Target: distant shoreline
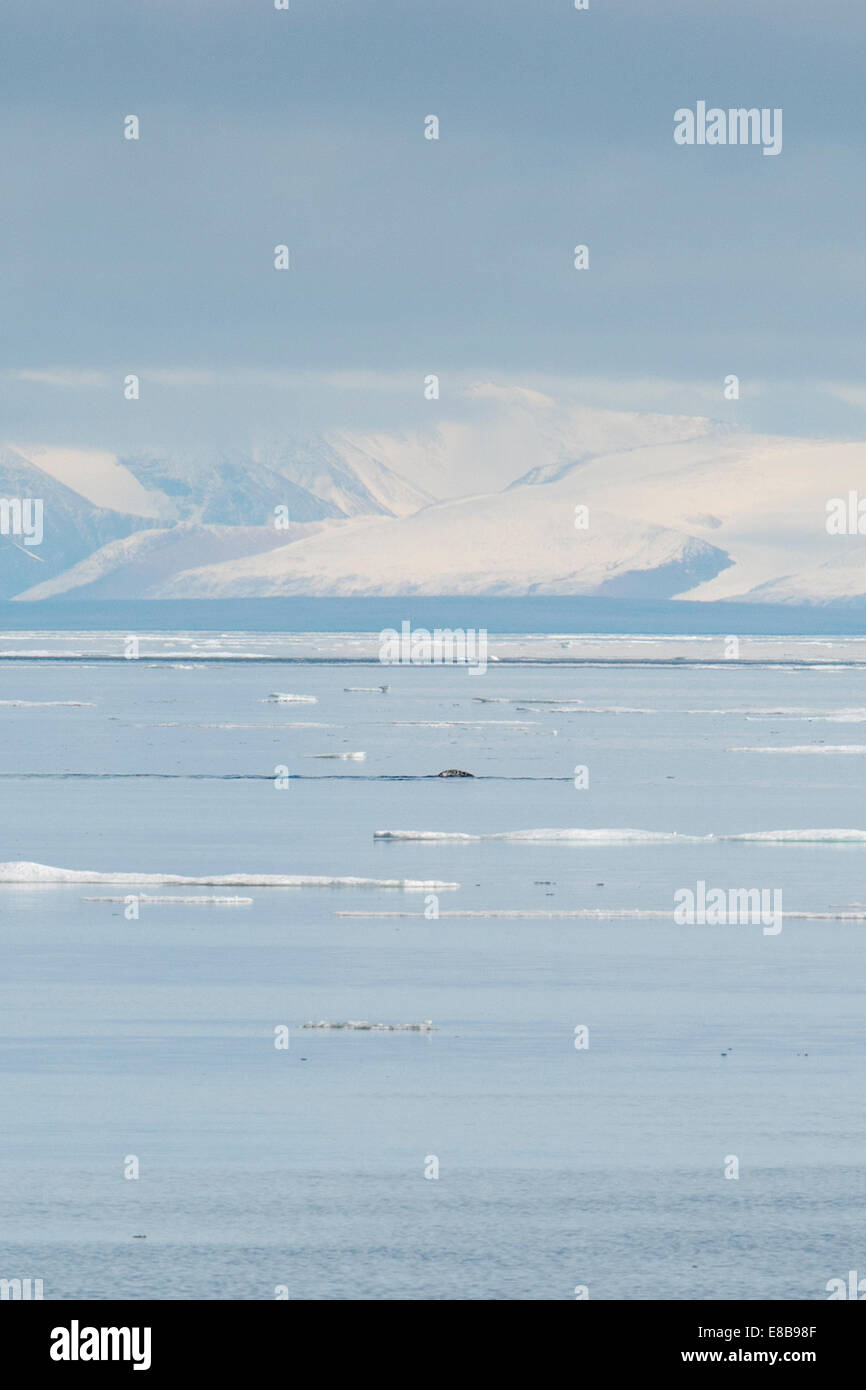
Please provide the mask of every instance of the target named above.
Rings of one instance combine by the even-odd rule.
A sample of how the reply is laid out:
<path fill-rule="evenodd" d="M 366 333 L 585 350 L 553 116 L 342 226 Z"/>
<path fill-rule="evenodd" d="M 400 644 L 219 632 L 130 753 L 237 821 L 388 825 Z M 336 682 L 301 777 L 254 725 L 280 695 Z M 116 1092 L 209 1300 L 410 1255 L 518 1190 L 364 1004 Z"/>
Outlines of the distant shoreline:
<path fill-rule="evenodd" d="M 173 600 L 45 600 L 40 602 L 0 601 L 0 632 L 71 631 L 167 631 L 371 633 L 398 626 L 405 619 L 422 627 L 485 628 L 490 633 L 591 634 L 667 636 L 705 635 L 866 637 L 866 603 L 839 602 L 825 605 L 771 605 L 537 595 L 528 597 L 474 596 L 313 597 L 300 595 L 274 598 Z"/>

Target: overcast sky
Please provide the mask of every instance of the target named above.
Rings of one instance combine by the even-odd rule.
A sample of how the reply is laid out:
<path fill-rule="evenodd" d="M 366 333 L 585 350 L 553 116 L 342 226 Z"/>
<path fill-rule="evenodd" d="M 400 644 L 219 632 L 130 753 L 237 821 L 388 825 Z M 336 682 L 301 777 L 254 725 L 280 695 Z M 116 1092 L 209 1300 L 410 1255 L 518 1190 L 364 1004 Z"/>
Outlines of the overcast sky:
<path fill-rule="evenodd" d="M 2 215 L 0 219 L 0 401 L 4 439 L 113 450 L 140 444 L 251 439 L 258 433 L 348 424 L 392 428 L 429 422 L 431 408 L 457 414 L 465 384 L 486 377 L 574 393 L 591 404 L 708 413 L 779 433 L 866 434 L 864 355 L 864 62 L 866 5 L 839 0 L 592 0 L 584 13 L 570 0 L 293 0 L 287 13 L 262 0 L 5 0 L 0 71 Z M 783 108 L 783 152 L 771 159 L 755 147 L 680 147 L 673 142 L 674 111 L 702 100 L 712 105 Z M 726 374 L 739 374 L 742 396 L 734 411 L 721 397 Z M 123 377 L 141 374 L 141 400 L 123 401 Z M 441 401 L 423 401 L 423 377 L 440 375 Z M 292 269 L 273 270 L 274 245 L 290 246 Z M 589 244 L 590 270 L 573 269 L 574 244 Z M 141 139 L 123 139 L 125 115 L 139 115 Z M 440 118 L 440 140 L 424 139 L 425 116 Z"/>

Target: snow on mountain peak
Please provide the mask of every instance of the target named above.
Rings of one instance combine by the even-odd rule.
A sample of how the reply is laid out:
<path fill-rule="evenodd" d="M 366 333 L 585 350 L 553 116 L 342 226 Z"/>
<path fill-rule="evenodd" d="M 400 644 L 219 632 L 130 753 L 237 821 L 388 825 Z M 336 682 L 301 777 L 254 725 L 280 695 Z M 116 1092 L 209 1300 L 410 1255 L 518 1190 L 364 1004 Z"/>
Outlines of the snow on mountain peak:
<path fill-rule="evenodd" d="M 160 520 L 138 537 L 148 522 L 101 511 L 45 475 L 56 505 L 78 537 L 64 573 L 55 567 L 34 586 L 33 565 L 8 573 L 5 590 L 31 599 L 61 592 L 150 597 L 305 594 L 577 593 L 816 602 L 866 596 L 866 548 L 827 533 L 826 501 L 856 488 L 862 469 L 862 444 L 750 435 L 706 418 L 592 409 L 522 388 L 480 382 L 465 392 L 455 417 L 432 401 L 429 427 L 397 433 L 342 430 L 318 438 L 271 441 L 249 450 L 138 451 L 118 460 L 158 502 Z M 31 463 L 8 450 L 0 454 L 0 492 L 35 486 Z M 283 530 L 273 518 L 286 512 Z"/>

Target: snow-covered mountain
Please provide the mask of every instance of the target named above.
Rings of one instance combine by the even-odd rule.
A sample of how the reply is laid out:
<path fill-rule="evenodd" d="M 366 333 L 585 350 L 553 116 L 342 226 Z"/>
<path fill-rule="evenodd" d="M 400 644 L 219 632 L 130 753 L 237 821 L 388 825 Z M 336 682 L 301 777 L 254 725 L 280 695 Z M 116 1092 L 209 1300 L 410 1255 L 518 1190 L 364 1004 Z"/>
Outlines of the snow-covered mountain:
<path fill-rule="evenodd" d="M 472 391 L 459 420 L 441 419 L 427 430 L 391 434 L 342 431 L 321 439 L 272 442 L 248 454 L 195 452 L 124 457 L 119 461 L 149 492 L 159 519 L 128 528 L 48 583 L 20 583 L 18 597 L 33 599 L 59 595 L 168 598 L 327 594 L 580 594 L 792 602 L 866 598 L 866 537 L 827 534 L 826 502 L 858 488 L 864 444 L 756 436 L 704 418 L 593 410 L 559 402 L 537 392 L 484 384 Z M 290 529 L 275 529 L 274 508 L 288 507 Z"/>
<path fill-rule="evenodd" d="M 0 448 L 0 500 L 10 503 L 41 502 L 42 538 L 39 544 L 28 545 L 20 531 L 16 535 L 16 513 L 9 508 L 5 517 L 0 511 L 0 598 L 8 598 L 65 570 L 106 543 L 153 524 L 146 519 L 95 506 L 80 494 L 56 479 L 10 448 Z"/>
<path fill-rule="evenodd" d="M 589 530 L 575 531 L 572 497 L 543 487 L 532 487 L 436 504 L 406 519 L 368 518 L 356 520 L 264 555 L 205 567 L 177 576 L 159 589 L 155 597 L 271 596 L 289 594 L 479 594 L 576 593 L 668 597 L 718 573 L 729 562 L 725 552 L 696 537 L 670 529 L 599 512 L 591 513 Z"/>
<path fill-rule="evenodd" d="M 169 453 L 142 452 L 121 456 L 118 462 L 147 490 L 160 520 L 222 525 L 259 526 L 270 524 L 276 506 L 286 506 L 293 522 L 301 523 L 360 515 L 408 515 L 435 498 L 392 472 L 364 445 L 342 435 L 331 440 L 302 438 L 275 442 L 248 452 L 236 450 L 187 449 Z"/>
<path fill-rule="evenodd" d="M 287 506 L 292 520 L 303 523 L 344 515 L 338 506 L 290 480 L 286 474 L 238 451 L 216 451 L 199 449 L 179 451 L 170 455 L 145 453 L 123 455 L 117 461 L 141 483 L 155 503 L 160 520 L 227 526 L 260 527 L 272 524 L 275 507 Z"/>
<path fill-rule="evenodd" d="M 597 410 L 561 403 L 539 392 L 481 382 L 466 395 L 470 413 L 459 420 L 445 420 L 427 430 L 412 433 L 342 434 L 341 447 L 350 442 L 437 501 L 499 491 L 528 482 L 548 482 L 558 471 L 580 461 L 611 452 L 700 437 L 727 428 L 706 418 Z"/>
<path fill-rule="evenodd" d="M 23 597 L 33 600 L 62 597 L 71 594 L 84 599 L 131 599 L 151 596 L 168 583 L 166 576 L 177 575 L 216 562 L 231 563 L 233 559 L 246 558 L 278 546 L 285 546 L 287 540 L 308 536 L 320 528 L 321 523 L 310 523 L 278 531 L 273 527 L 220 526 L 183 522 L 168 528 L 151 528 L 111 542 L 95 551 L 65 572 L 27 590 Z"/>
<path fill-rule="evenodd" d="M 373 514 L 402 516 L 411 514 L 436 499 L 431 494 L 409 482 L 378 459 L 365 441 L 356 441 L 345 434 L 322 440 L 304 440 L 273 444 L 262 450 L 262 456 L 275 472 L 299 485 L 335 509 L 332 513 L 348 517 Z"/>

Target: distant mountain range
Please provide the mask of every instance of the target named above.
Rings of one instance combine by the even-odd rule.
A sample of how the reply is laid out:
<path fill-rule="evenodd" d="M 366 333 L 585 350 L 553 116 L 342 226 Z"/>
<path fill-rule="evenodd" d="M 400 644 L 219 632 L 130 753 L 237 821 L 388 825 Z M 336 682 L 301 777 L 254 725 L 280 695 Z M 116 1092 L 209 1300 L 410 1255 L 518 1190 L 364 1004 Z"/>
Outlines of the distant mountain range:
<path fill-rule="evenodd" d="M 427 432 L 364 435 L 345 431 L 317 439 L 279 441 L 251 452 L 195 450 L 120 456 L 117 461 L 146 491 L 153 515 L 135 517 L 85 499 L 70 476 L 63 484 L 12 448 L 0 449 L 0 498 L 43 498 L 44 540 L 30 549 L 16 535 L 0 535 L 0 596 L 21 598 L 216 598 L 286 595 L 569 594 L 813 604 L 866 598 L 866 536 L 827 534 L 826 502 L 856 490 L 862 471 L 864 444 L 750 435 L 704 418 L 598 411 L 561 404 L 540 393 L 486 384 L 473 391 L 468 419 L 441 421 Z"/>
<path fill-rule="evenodd" d="M 28 546 L 21 536 L 13 533 L 11 522 L 7 523 L 8 534 L 0 534 L 0 597 L 11 597 L 60 575 L 82 558 L 119 538 L 127 537 L 149 523 L 146 519 L 99 507 L 68 486 L 58 481 L 10 448 L 0 448 L 0 499 L 40 499 L 43 503 L 43 537 L 40 545 Z"/>

